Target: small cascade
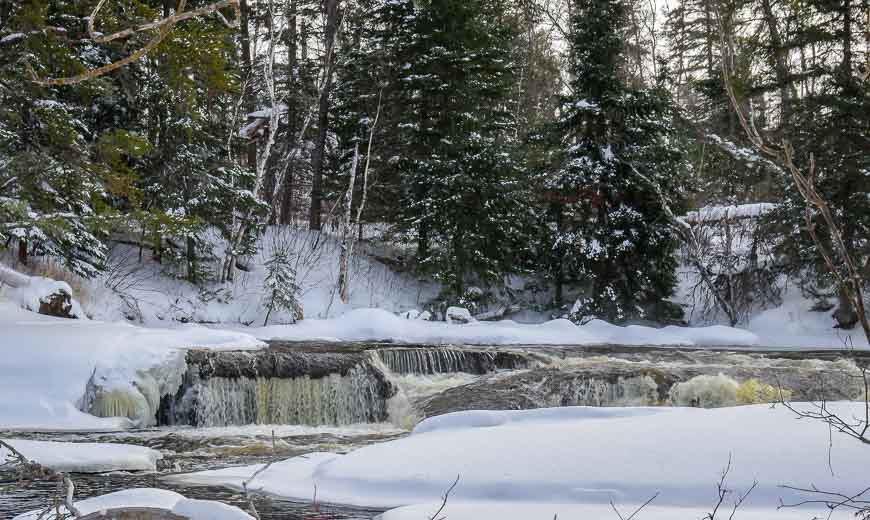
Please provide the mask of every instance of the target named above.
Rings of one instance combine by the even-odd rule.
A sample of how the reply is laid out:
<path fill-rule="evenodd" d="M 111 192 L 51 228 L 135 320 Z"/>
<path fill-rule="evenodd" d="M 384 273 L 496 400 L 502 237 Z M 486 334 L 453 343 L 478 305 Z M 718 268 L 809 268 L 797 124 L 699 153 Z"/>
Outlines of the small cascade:
<path fill-rule="evenodd" d="M 513 369 L 526 368 L 530 362 L 521 353 L 491 350 L 473 350 L 465 348 L 437 347 L 430 348 L 395 348 L 379 349 L 372 352 L 392 373 L 402 375 L 430 375 L 439 374 L 462 373 L 481 375 L 501 369 Z"/>
<path fill-rule="evenodd" d="M 396 390 L 378 367 L 366 360 L 364 356 L 348 356 L 356 363 L 348 366 L 343 362 L 340 368 L 331 361 L 328 367 L 317 365 L 316 356 L 307 359 L 305 364 L 298 366 L 285 359 L 272 362 L 270 368 L 259 373 L 251 371 L 252 363 L 237 364 L 238 370 L 232 371 L 228 368 L 216 370 L 211 358 L 197 358 L 197 354 L 188 358 L 189 369 L 178 393 L 162 398 L 157 421 L 165 425 L 217 426 L 255 424 L 343 425 L 382 422 L 388 418 L 387 403 Z M 324 371 L 332 367 L 336 371 Z"/>
<path fill-rule="evenodd" d="M 578 378 L 567 382 L 558 392 L 554 394 L 556 402 L 542 403 L 548 406 L 652 406 L 660 403 L 661 399 L 659 386 L 649 374 L 629 377 L 618 377 L 614 379 L 592 377 L 588 378 Z"/>

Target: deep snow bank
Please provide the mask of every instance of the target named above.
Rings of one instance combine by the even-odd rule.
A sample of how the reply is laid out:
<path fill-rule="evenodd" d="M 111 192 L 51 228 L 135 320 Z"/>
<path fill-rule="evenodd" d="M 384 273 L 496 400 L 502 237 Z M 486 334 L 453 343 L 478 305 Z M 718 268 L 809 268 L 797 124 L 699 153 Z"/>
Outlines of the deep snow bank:
<path fill-rule="evenodd" d="M 162 458 L 160 452 L 146 447 L 113 443 L 82 443 L 39 441 L 16 439 L 3 439 L 28 459 L 57 471 L 84 473 L 100 473 L 114 471 L 155 471 L 157 461 Z M 8 454 L 5 448 L 0 447 L 0 461 L 5 461 Z"/>
<path fill-rule="evenodd" d="M 134 488 L 76 502 L 76 506 L 83 515 L 119 508 L 131 508 L 135 507 L 160 509 L 174 513 L 192 520 L 253 520 L 253 517 L 238 508 L 217 502 L 189 499 L 177 493 L 165 490 L 148 488 Z M 43 515 L 41 511 L 34 511 L 17 516 L 14 520 L 56 520 L 56 515 L 50 511 Z"/>
<path fill-rule="evenodd" d="M 451 496 L 453 501 L 511 501 L 606 506 L 612 500 L 630 509 L 659 492 L 655 506 L 685 510 L 689 518 L 701 516 L 715 502 L 717 481 L 731 458 L 728 489 L 747 490 L 757 479 L 758 485 L 744 507 L 773 513 L 782 499 L 788 503 L 805 497 L 779 486 L 816 486 L 848 493 L 860 491 L 866 484 L 866 467 L 870 460 L 870 450 L 846 436 L 834 434 L 830 453 L 833 476 L 828 464 L 829 429 L 820 422 L 796 421 L 793 412 L 764 405 L 710 410 L 685 408 L 596 410 L 569 408 L 531 412 L 501 412 L 502 418 L 481 420 L 480 412 L 463 412 L 423 422 L 413 436 L 362 448 L 343 456 L 323 452 L 279 462 L 260 474 L 252 486 L 277 495 L 303 499 L 309 496 L 315 482 L 322 501 L 386 507 L 437 501 L 458 475 L 460 480 Z M 187 483 L 237 487 L 259 467 L 253 466 L 189 474 L 175 478 Z M 846 416 L 863 411 L 860 403 L 833 403 L 830 408 Z M 502 518 L 528 518 L 514 515 Z"/>
<path fill-rule="evenodd" d="M 567 345 L 601 344 L 711 346 L 721 345 L 754 346 L 759 344 L 759 337 L 749 331 L 721 326 L 699 327 L 674 327 L 655 328 L 640 326 L 615 326 L 598 319 L 580 327 L 566 319 L 558 319 L 539 324 L 522 324 L 507 320 L 492 322 L 476 322 L 464 324 L 452 324 L 415 319 L 406 319 L 381 309 L 359 309 L 348 312 L 340 318 L 306 320 L 294 325 L 273 326 L 249 329 L 251 333 L 262 339 L 352 341 L 391 341 L 409 343 L 490 345 L 528 344 Z"/>
<path fill-rule="evenodd" d="M 535 519 L 602 520 L 619 519 L 610 504 L 574 504 L 539 502 L 496 502 L 482 501 L 468 502 L 449 500 L 437 518 L 445 518 L 451 520 L 526 520 Z M 706 509 L 696 507 L 658 506 L 654 501 L 633 518 L 645 520 L 692 520 L 700 518 L 712 509 L 713 503 Z M 377 520 L 424 520 L 432 518 L 441 506 L 441 501 L 395 508 L 381 515 Z M 797 513 L 793 510 L 752 509 L 743 507 L 735 517 L 740 520 L 795 520 Z M 615 503 L 624 518 L 628 518 L 637 509 L 637 505 Z M 811 518 L 805 515 L 806 510 L 802 510 L 803 516 L 798 514 L 798 519 Z"/>
<path fill-rule="evenodd" d="M 216 348 L 259 348 L 262 344 L 250 335 L 241 332 L 221 331 L 191 325 L 170 329 L 146 329 L 126 324 L 53 318 L 26 311 L 9 302 L 0 302 L 0 429 L 112 429 L 127 425 L 129 421 L 98 418 L 78 411 L 88 381 L 93 377 L 103 390 L 131 403 L 130 409 L 139 415 L 131 418 L 142 420 L 148 414 L 141 407 L 150 406 L 160 389 L 172 383 L 171 378 L 181 376 L 171 369 L 183 362 L 183 349 L 189 347 Z"/>

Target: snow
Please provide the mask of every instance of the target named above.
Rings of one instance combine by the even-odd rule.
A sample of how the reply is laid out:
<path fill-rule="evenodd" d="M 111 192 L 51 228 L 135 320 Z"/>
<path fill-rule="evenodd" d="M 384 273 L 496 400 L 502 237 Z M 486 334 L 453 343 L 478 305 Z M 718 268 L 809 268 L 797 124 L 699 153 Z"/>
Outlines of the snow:
<path fill-rule="evenodd" d="M 76 506 L 83 515 L 119 508 L 131 508 L 135 507 L 163 509 L 188 518 L 192 520 L 254 520 L 251 516 L 236 507 L 210 501 L 188 499 L 178 493 L 165 490 L 149 488 L 134 488 L 104 495 L 76 502 Z M 56 520 L 55 514 L 50 512 L 44 516 L 40 516 L 40 511 L 33 511 L 16 517 L 15 520 Z"/>
<path fill-rule="evenodd" d="M 335 317 L 356 308 L 380 308 L 394 312 L 417 309 L 438 294 L 438 284 L 422 281 L 408 273 L 397 273 L 383 263 L 369 256 L 388 257 L 393 253 L 385 246 L 376 246 L 367 241 L 358 244 L 351 260 L 349 302 L 343 303 L 336 292 L 340 251 L 340 242 L 330 235 L 286 227 L 281 229 L 272 227 L 268 229 L 258 244 L 259 253 L 245 260 L 248 271 L 238 271 L 233 281 L 224 284 L 205 282 L 202 287 L 165 275 L 166 267 L 149 260 L 140 263 L 138 248 L 121 244 L 113 246 L 109 254 L 110 269 L 95 279 L 81 281 L 88 298 L 81 298 L 82 307 L 89 316 L 106 321 L 121 321 L 129 319 L 147 326 L 165 327 L 174 322 L 209 323 L 227 327 L 263 324 L 267 311 L 264 299 L 265 266 L 277 244 L 289 247 L 293 252 L 292 266 L 296 272 L 297 298 L 304 310 L 305 319 Z M 270 323 L 290 323 L 294 320 L 287 312 L 275 310 L 270 317 Z M 218 237 L 211 237 L 214 252 L 220 255 L 227 245 Z"/>
<path fill-rule="evenodd" d="M 445 312 L 445 321 L 449 324 L 457 323 L 460 324 L 471 323 L 475 321 L 468 309 L 460 307 L 450 306 Z"/>
<path fill-rule="evenodd" d="M 810 310 L 813 305 L 812 301 L 803 297 L 797 288 L 790 288 L 784 292 L 783 305 L 760 312 L 750 319 L 747 325 L 747 329 L 764 338 L 765 344 L 774 347 L 793 349 L 833 348 L 866 350 L 870 346 L 859 325 L 853 331 L 834 328 L 835 322 L 831 315 L 833 310 L 826 312 L 814 312 Z"/>
<path fill-rule="evenodd" d="M 550 345 L 622 344 L 631 345 L 721 345 L 754 346 L 760 343 L 759 337 L 748 331 L 722 326 L 700 327 L 671 327 L 657 328 L 641 326 L 617 326 L 598 320 L 579 326 L 565 319 L 552 320 L 541 324 L 522 324 L 507 320 L 492 322 L 474 322 L 466 324 L 452 324 L 419 320 L 409 320 L 380 309 L 357 309 L 349 312 L 339 318 L 316 320 L 305 320 L 296 324 L 246 329 L 259 338 L 264 339 L 340 341 L 388 341 L 408 343 L 488 345 L 509 345 L 513 344 Z"/>
<path fill-rule="evenodd" d="M 216 330 L 189 324 L 170 329 L 147 329 L 126 324 L 56 318 L 41 315 L 23 310 L 13 303 L 0 301 L 0 329 L 2 336 L 0 343 L 0 430 L 27 429 L 107 430 L 131 425 L 128 419 L 100 419 L 78 411 L 89 377 L 94 376 L 106 390 L 121 390 L 144 400 L 140 392 L 147 387 L 169 383 L 161 379 L 171 376 L 168 369 L 183 360 L 184 349 L 190 347 L 213 348 L 259 348 L 263 344 L 250 335 L 239 332 Z"/>
<path fill-rule="evenodd" d="M 774 210 L 777 206 L 772 203 L 754 203 L 750 204 L 745 204 L 725 206 L 706 206 L 690 212 L 683 218 L 686 222 L 693 223 L 702 223 L 751 218 L 757 218 Z"/>
<path fill-rule="evenodd" d="M 17 41 L 24 39 L 26 35 L 22 33 L 15 33 L 2 37 L 4 38 L 0 38 L 0 46 L 5 45 L 11 44 Z"/>
<path fill-rule="evenodd" d="M 213 501 L 205 500 L 183 499 L 176 503 L 171 512 L 193 520 L 253 520 L 253 517 L 236 507 Z"/>
<path fill-rule="evenodd" d="M 155 471 L 157 461 L 163 457 L 158 451 L 145 447 L 132 445 L 109 443 L 84 443 L 37 441 L 17 439 L 3 439 L 28 459 L 57 471 L 83 473 L 100 473 L 114 471 Z M 9 451 L 0 447 L 0 461 L 5 461 Z"/>
<path fill-rule="evenodd" d="M 0 294 L 6 298 L 16 303 L 23 308 L 36 312 L 40 309 L 41 304 L 50 296 L 58 294 L 73 296 L 73 291 L 68 283 L 43 277 L 25 275 L 4 265 L 0 264 L 0 277 L 13 286 L 7 288 L 4 284 L 0 284 Z M 84 318 L 85 314 L 76 300 L 71 299 L 70 315 L 80 318 Z"/>
<path fill-rule="evenodd" d="M 578 520 L 619 519 L 609 504 L 581 504 L 510 502 L 465 502 L 449 500 L 438 517 L 453 520 L 492 520 L 567 519 Z M 699 513 L 703 508 L 693 508 L 658 506 L 653 502 L 634 518 L 645 520 L 689 520 L 700 518 Z M 421 520 L 432 518 L 441 506 L 440 501 L 424 504 L 418 504 L 393 509 L 382 515 L 379 520 Z M 791 510 L 751 509 L 741 508 L 735 517 L 741 520 L 795 520 L 795 511 Z M 621 506 L 616 504 L 624 518 L 629 517 L 638 506 L 633 504 L 629 506 Z M 711 498 L 711 505 L 704 513 L 712 509 L 713 498 Z"/>
<path fill-rule="evenodd" d="M 761 405 L 706 410 L 693 408 L 565 408 L 527 412 L 461 412 L 423 422 L 415 433 L 402 439 L 365 447 L 345 455 L 318 453 L 277 463 L 262 472 L 250 486 L 275 495 L 307 500 L 316 483 L 320 501 L 386 508 L 418 504 L 430 504 L 386 514 L 386 519 L 405 519 L 435 503 L 459 475 L 459 482 L 450 497 L 456 504 L 456 518 L 473 518 L 476 510 L 487 513 L 482 518 L 519 519 L 538 518 L 529 512 L 545 511 L 548 519 L 557 511 L 565 511 L 565 518 L 600 518 L 611 500 L 629 512 L 658 492 L 655 506 L 645 518 L 699 518 L 716 503 L 716 485 L 730 459 L 727 489 L 744 492 L 757 480 L 758 484 L 744 506 L 757 518 L 775 518 L 780 499 L 788 503 L 808 497 L 780 486 L 814 486 L 850 493 L 864 488 L 870 449 L 844 435 L 833 434 L 829 453 L 829 430 L 824 423 L 808 420 L 796 421 L 793 411 Z M 191 485 L 222 485 L 237 488 L 260 467 L 250 466 L 176 476 L 172 479 Z M 845 416 L 863 413 L 860 403 L 830 403 L 831 409 Z M 810 511 L 801 508 L 801 516 L 810 517 Z"/>

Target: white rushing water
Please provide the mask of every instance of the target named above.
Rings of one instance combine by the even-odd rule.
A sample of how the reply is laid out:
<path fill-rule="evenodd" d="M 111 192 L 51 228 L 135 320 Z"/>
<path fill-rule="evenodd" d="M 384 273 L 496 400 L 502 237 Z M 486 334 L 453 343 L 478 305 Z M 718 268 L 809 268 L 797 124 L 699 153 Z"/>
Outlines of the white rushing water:
<path fill-rule="evenodd" d="M 188 391 L 181 404 L 181 413 L 190 413 L 196 426 L 215 426 L 257 424 L 340 425 L 380 422 L 386 419 L 386 401 L 381 392 L 382 384 L 366 367 L 358 366 L 350 370 L 346 375 L 334 374 L 319 378 L 302 377 L 292 378 L 232 378 L 216 377 L 195 383 Z"/>

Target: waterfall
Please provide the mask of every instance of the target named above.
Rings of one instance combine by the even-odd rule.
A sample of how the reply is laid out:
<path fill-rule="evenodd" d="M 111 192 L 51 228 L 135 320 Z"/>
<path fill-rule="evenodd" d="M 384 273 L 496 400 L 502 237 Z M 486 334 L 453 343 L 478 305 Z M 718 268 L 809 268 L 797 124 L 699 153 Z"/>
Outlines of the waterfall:
<path fill-rule="evenodd" d="M 400 348 L 378 349 L 374 353 L 392 373 L 403 375 L 431 375 L 435 374 L 464 373 L 481 375 L 501 369 L 512 369 L 525 368 L 529 363 L 528 359 L 521 353 L 513 352 L 482 350 L 472 350 L 465 348 L 441 348 Z"/>
<path fill-rule="evenodd" d="M 162 423 L 201 426 L 213 426 L 263 424 L 344 425 L 363 423 L 381 422 L 387 419 L 387 401 L 394 391 L 392 387 L 379 371 L 371 365 L 363 363 L 352 368 L 345 374 L 333 373 L 320 377 L 301 376 L 288 378 L 268 377 L 210 377 L 202 380 L 194 374 L 184 386 L 174 404 L 164 403 L 169 409 L 162 414 Z"/>
<path fill-rule="evenodd" d="M 614 380 L 606 378 L 579 378 L 567 383 L 556 396 L 556 402 L 543 402 L 543 406 L 652 406 L 660 403 L 660 391 L 659 386 L 653 378 L 648 375 L 627 377 L 619 377 Z"/>

